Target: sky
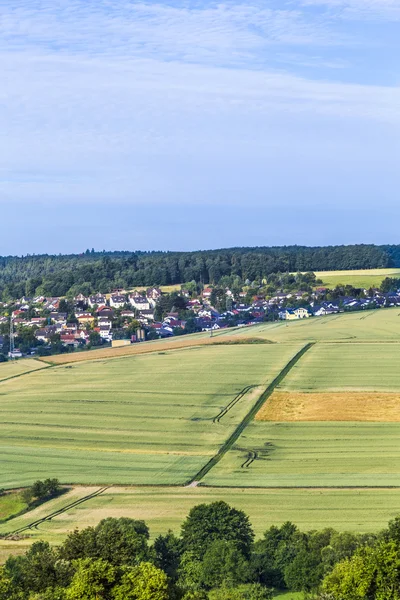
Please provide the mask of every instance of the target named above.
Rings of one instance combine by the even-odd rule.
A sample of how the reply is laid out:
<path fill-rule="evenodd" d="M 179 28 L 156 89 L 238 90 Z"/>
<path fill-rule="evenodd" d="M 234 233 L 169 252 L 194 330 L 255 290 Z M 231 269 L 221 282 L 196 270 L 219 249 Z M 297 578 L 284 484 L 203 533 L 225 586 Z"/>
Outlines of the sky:
<path fill-rule="evenodd" d="M 0 0 L 0 255 L 77 252 L 90 248 L 112 250 L 185 250 L 257 245 L 371 243 L 399 243 L 400 196 L 400 0 L 231 0 L 226 2 L 174 0 L 163 1 L 93 0 Z"/>

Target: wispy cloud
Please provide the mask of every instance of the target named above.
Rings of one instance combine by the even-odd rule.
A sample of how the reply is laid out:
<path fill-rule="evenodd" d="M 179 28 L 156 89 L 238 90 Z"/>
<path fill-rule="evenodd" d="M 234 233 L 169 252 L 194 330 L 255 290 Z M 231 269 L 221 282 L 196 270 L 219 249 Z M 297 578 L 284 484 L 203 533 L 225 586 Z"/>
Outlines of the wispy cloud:
<path fill-rule="evenodd" d="M 246 3 L 236 3 L 198 6 L 194 8 L 170 6 L 164 4 L 120 1 L 122 2 L 68 0 L 38 0 L 33 6 L 31 2 L 22 1 L 15 7 L 4 10 L 0 24 L 0 31 L 3 48 L 18 48 L 30 46 L 52 49 L 60 53 L 73 51 L 92 55 L 121 56 L 125 59 L 134 56 L 154 56 L 187 61 L 206 61 L 219 64 L 234 64 L 240 62 L 259 61 L 264 58 L 259 54 L 272 44 L 299 45 L 329 45 L 338 43 L 337 37 L 326 25 L 323 19 L 307 20 L 300 10 L 286 9 L 279 10 Z"/>
<path fill-rule="evenodd" d="M 341 15 L 348 18 L 375 21 L 377 20 L 392 21 L 396 22 L 400 20 L 400 5 L 399 0 L 303 0 L 303 5 L 308 6 L 312 5 L 317 6 L 325 6 L 334 9 L 340 9 Z"/>
<path fill-rule="evenodd" d="M 400 88 L 377 81 L 366 81 L 351 67 L 352 59 L 343 49 L 351 46 L 353 31 L 338 29 L 336 20 L 319 7 L 323 0 L 275 2 L 247 1 L 225 3 L 201 2 L 130 2 L 126 0 L 22 0 L 15 2 L 0 0 L 0 105 L 0 134 L 4 143 L 0 145 L 0 201 L 41 199 L 51 203 L 61 199 L 75 203 L 115 201 L 136 204 L 178 201 L 189 205 L 192 201 L 228 203 L 248 195 L 259 205 L 274 193 L 274 198 L 294 198 L 301 182 L 306 195 L 323 174 L 334 173 L 333 183 L 355 163 L 355 172 L 367 163 L 394 162 L 396 140 L 400 131 Z M 324 4 L 343 12 L 351 2 L 325 0 Z M 383 143 L 382 130 L 390 137 Z"/>

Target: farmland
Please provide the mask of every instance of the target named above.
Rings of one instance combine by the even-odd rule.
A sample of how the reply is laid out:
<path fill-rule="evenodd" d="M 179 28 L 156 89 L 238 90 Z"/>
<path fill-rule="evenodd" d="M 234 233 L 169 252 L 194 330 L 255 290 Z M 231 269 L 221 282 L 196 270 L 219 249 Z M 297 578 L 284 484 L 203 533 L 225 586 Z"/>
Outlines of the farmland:
<path fill-rule="evenodd" d="M 0 364 L 0 382 L 5 380 L 11 378 L 17 377 L 23 374 L 42 369 L 46 367 L 46 364 L 37 360 L 27 359 L 22 359 L 24 360 L 12 361 L 5 363 Z"/>
<path fill-rule="evenodd" d="M 247 345 L 197 347 L 181 351 L 175 351 L 55 367 L 3 382 L 1 387 L 0 426 L 2 461 L 0 487 L 12 487 L 31 484 L 36 478 L 57 477 L 64 483 L 103 484 L 121 483 L 130 484 L 184 484 L 210 459 L 247 413 L 262 391 L 301 347 L 293 344 L 255 346 Z M 216 424 L 212 420 L 245 388 L 250 387 L 243 396 Z"/>
<path fill-rule="evenodd" d="M 76 527 L 95 525 L 104 517 L 129 517 L 143 519 L 148 523 L 152 538 L 169 530 L 179 533 L 180 527 L 191 508 L 199 503 L 223 500 L 248 513 L 258 538 L 270 525 L 279 525 L 289 520 L 298 524 L 302 530 L 320 529 L 329 526 L 342 530 L 367 532 L 378 531 L 399 512 L 400 489 L 348 489 L 344 490 L 330 489 L 265 489 L 237 488 L 228 490 L 221 488 L 139 487 L 122 487 L 114 486 L 95 498 L 73 508 L 30 531 L 30 539 L 17 542 L 1 540 L 0 553 L 21 551 L 34 540 L 45 539 L 58 544 Z M 92 487 L 76 487 L 71 492 L 8 523 L 0 525 L 0 533 L 10 531 L 10 527 L 19 528 L 99 488 Z"/>
<path fill-rule="evenodd" d="M 331 288 L 337 285 L 350 285 L 354 287 L 362 288 L 379 287 L 383 280 L 387 277 L 397 278 L 400 277 L 400 269 L 369 269 L 367 270 L 355 270 L 333 271 L 319 271 L 315 272 L 317 278 L 322 280 L 322 285 Z"/>
<path fill-rule="evenodd" d="M 400 345 L 382 342 L 334 343 L 316 343 L 290 371 L 240 438 L 220 462 L 204 479 L 203 483 L 210 486 L 311 487 L 323 486 L 346 487 L 400 486 L 400 372 L 398 368 L 400 357 Z"/>
<path fill-rule="evenodd" d="M 80 486 L 112 485 L 100 495 L 44 523 L 30 535 L 56 543 L 72 528 L 98 522 L 103 516 L 130 516 L 147 520 L 154 535 L 172 528 L 175 532 L 191 507 L 200 502 L 223 498 L 249 514 L 258 535 L 270 525 L 293 519 L 303 529 L 328 526 L 359 531 L 376 531 L 400 510 L 400 320 L 398 308 L 336 315 L 287 323 L 267 323 L 248 328 L 217 332 L 213 339 L 204 334 L 116 349 L 109 349 L 51 358 L 52 363 L 30 360 L 0 365 L 2 471 L 0 486 L 11 488 L 31 484 L 36 478 L 57 477 L 64 483 L 77 484 L 69 493 L 1 526 L 0 532 L 13 530 L 58 507 L 97 488 Z M 222 449 L 264 392 L 265 402 L 258 414 L 227 447 L 197 487 L 183 487 Z M 1 542 L 1 552 L 18 551 L 30 541 Z M 284 368 L 309 341 L 315 342 L 289 370 Z M 263 391 L 284 369 L 284 375 L 274 389 Z"/>
<path fill-rule="evenodd" d="M 204 484 L 216 486 L 305 487 L 349 487 L 400 486 L 400 423 L 363 423 L 311 422 L 305 423 L 255 422 L 248 427 L 235 446 L 204 479 Z"/>

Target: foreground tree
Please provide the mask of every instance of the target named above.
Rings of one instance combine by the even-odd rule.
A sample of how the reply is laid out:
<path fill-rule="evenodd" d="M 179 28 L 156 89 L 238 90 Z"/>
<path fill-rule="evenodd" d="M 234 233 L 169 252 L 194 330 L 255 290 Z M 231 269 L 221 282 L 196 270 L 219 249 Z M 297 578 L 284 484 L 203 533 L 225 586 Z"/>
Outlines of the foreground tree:
<path fill-rule="evenodd" d="M 361 547 L 352 558 L 337 564 L 331 573 L 325 579 L 323 583 L 323 592 L 334 600 L 400 600 L 400 553 L 396 543 L 392 542 L 381 542 L 373 547 Z"/>
<path fill-rule="evenodd" d="M 192 509 L 182 526 L 182 542 L 184 550 L 192 552 L 195 557 L 202 559 L 205 553 L 212 543 L 218 540 L 228 542 L 234 542 L 237 548 L 245 557 L 249 558 L 254 538 L 254 533 L 250 524 L 249 519 L 244 512 L 231 507 L 226 503 L 222 501 L 218 501 L 210 504 L 202 504 L 197 506 Z"/>
<path fill-rule="evenodd" d="M 146 562 L 142 562 L 138 566 L 128 569 L 123 575 L 120 583 L 112 590 L 112 600 L 169 600 L 170 597 L 169 592 L 168 579 L 165 573 L 150 563 Z"/>

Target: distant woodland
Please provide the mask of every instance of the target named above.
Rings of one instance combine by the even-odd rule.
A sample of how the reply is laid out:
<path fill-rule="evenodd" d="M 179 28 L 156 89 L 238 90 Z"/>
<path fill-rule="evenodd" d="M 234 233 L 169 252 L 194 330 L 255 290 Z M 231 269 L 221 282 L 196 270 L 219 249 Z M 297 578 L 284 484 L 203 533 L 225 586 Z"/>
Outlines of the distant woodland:
<path fill-rule="evenodd" d="M 227 278 L 239 279 L 243 282 L 259 281 L 272 273 L 307 271 L 384 268 L 400 266 L 400 246 L 352 245 L 348 246 L 306 247 L 301 246 L 238 248 L 189 252 L 97 252 L 90 250 L 78 255 L 30 255 L 22 257 L 0 257 L 0 300 L 36 295 L 57 296 L 80 293 L 89 294 L 97 291 L 105 293 L 117 288 L 131 288 L 137 286 L 167 285 L 192 281 L 205 284 L 217 284 L 227 282 Z"/>

